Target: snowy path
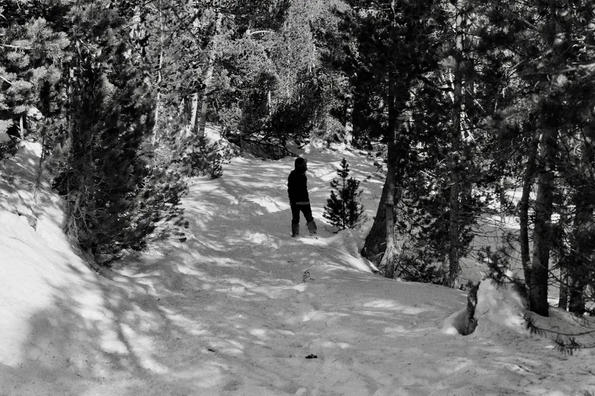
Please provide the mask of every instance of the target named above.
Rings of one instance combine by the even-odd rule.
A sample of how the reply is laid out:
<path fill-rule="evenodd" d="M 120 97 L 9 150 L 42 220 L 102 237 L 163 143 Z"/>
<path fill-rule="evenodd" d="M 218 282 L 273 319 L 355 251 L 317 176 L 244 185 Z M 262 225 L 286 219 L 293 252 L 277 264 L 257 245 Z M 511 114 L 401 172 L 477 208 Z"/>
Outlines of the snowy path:
<path fill-rule="evenodd" d="M 196 394 L 291 395 L 485 395 L 518 394 L 518 389 L 532 390 L 528 394 L 549 394 L 559 380 L 547 361 L 538 361 L 527 347 L 528 356 L 513 356 L 520 345 L 507 345 L 448 336 L 441 331 L 443 321 L 466 304 L 464 293 L 435 286 L 390 282 L 363 270 L 354 269 L 345 264 L 346 260 L 356 261 L 357 247 L 344 246 L 350 238 L 331 235 L 323 226 L 320 240 L 289 238 L 289 208 L 286 203 L 285 180 L 289 163 L 256 163 L 237 158 L 225 171 L 232 177 L 211 181 L 202 181 L 192 186 L 186 208 L 195 237 L 148 268 L 146 263 L 128 272 L 140 282 L 149 285 L 160 300 L 160 309 L 176 320 L 179 327 L 164 344 L 158 362 L 170 360 L 164 373 L 176 366 L 174 375 L 202 389 Z M 171 355 L 170 350 L 189 351 L 187 355 Z M 311 189 L 316 190 L 316 179 L 310 176 Z M 162 279 L 169 279 L 173 284 L 164 285 Z M 311 164 L 312 173 L 316 174 L 316 164 Z M 504 372 L 508 381 L 501 381 Z"/>
<path fill-rule="evenodd" d="M 100 278 L 79 265 L 71 255 L 48 253 L 43 257 L 56 268 L 47 269 L 39 262 L 45 299 L 26 316 L 14 320 L 25 325 L 18 358 L 0 351 L 0 395 L 244 395 L 255 396 L 306 395 L 310 396 L 343 395 L 363 396 L 414 395 L 584 395 L 586 390 L 595 391 L 592 351 L 565 356 L 553 350 L 551 342 L 504 324 L 486 320 L 480 323 L 477 333 L 466 337 L 449 334 L 443 329 L 445 320 L 466 305 L 465 293 L 433 285 L 396 282 L 372 274 L 357 253 L 359 237 L 355 231 L 335 235 L 323 224 L 322 209 L 339 153 L 311 155 L 310 188 L 321 239 L 289 238 L 290 211 L 286 199 L 285 179 L 291 167 L 291 159 L 273 162 L 234 158 L 221 179 L 195 181 L 184 203 L 192 237 L 122 266 L 111 280 Z M 371 200 L 377 192 L 369 190 L 364 194 Z M 351 169 L 368 166 L 363 161 Z M 1 306 L 9 314 L 13 309 Z"/>

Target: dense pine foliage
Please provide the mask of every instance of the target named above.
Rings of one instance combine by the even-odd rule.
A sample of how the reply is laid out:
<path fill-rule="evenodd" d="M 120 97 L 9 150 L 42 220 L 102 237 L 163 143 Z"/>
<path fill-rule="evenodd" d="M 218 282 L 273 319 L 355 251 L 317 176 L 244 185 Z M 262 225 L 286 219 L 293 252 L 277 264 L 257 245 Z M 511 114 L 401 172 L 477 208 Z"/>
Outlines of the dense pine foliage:
<path fill-rule="evenodd" d="M 289 155 L 286 144 L 317 139 L 329 143 L 344 142 L 365 150 L 382 146 L 388 169 L 383 193 L 362 253 L 379 265 L 382 274 L 457 286 L 463 258 L 475 254 L 470 247 L 480 221 L 494 215 L 517 218 L 520 232 L 506 236 L 517 251 L 531 309 L 547 316 L 549 286 L 559 287 L 560 306 L 581 314 L 592 304 L 595 279 L 595 141 L 595 5 L 588 1 L 516 1 L 368 0 L 181 1 L 20 0 L 0 3 L 0 156 L 11 155 L 22 138 L 43 143 L 42 167 L 64 199 L 67 210 L 65 229 L 81 248 L 106 263 L 131 250 L 143 249 L 148 241 L 184 226 L 179 204 L 190 176 L 224 177 L 224 163 L 234 152 L 245 150 L 267 159 Z M 208 142 L 204 132 L 207 121 L 221 126 L 222 141 Z M 348 198 L 336 194 L 329 202 L 329 213 L 339 213 Z M 329 220 L 341 228 L 354 225 L 342 214 Z M 355 201 L 357 186 L 348 181 L 341 188 Z M 513 265 L 514 258 L 499 252 L 498 263 Z"/>
<path fill-rule="evenodd" d="M 331 195 L 324 208 L 324 217 L 329 220 L 330 224 L 341 230 L 348 228 L 354 228 L 360 223 L 363 218 L 364 208 L 360 201 L 360 197 L 363 191 L 359 188 L 360 182 L 353 177 L 349 177 L 350 169 L 347 161 L 344 157 L 340 164 L 341 168 L 336 170 L 339 178 L 335 178 L 330 182 L 331 190 Z"/>

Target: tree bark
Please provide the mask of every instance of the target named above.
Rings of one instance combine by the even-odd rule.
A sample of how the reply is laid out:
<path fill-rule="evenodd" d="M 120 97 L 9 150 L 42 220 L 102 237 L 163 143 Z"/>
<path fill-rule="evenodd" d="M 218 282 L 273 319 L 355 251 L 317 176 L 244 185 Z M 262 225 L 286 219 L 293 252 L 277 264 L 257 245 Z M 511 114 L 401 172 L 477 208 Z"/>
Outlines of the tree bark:
<path fill-rule="evenodd" d="M 531 289 L 531 264 L 529 234 L 529 219 L 530 197 L 535 179 L 537 160 L 537 155 L 539 139 L 540 134 L 535 130 L 529 149 L 525 172 L 523 179 L 522 193 L 519 205 L 519 214 L 520 224 L 519 239 L 521 254 L 521 262 L 524 273 L 525 282 L 527 289 Z"/>
<path fill-rule="evenodd" d="M 569 290 L 568 297 L 568 310 L 573 313 L 582 314 L 585 312 L 585 302 L 584 295 L 586 287 L 585 279 L 581 276 L 580 271 L 578 273 L 568 277 L 569 284 L 567 288 Z"/>
<path fill-rule="evenodd" d="M 159 58 L 157 74 L 157 83 L 156 81 L 157 88 L 156 101 L 155 105 L 154 124 L 152 134 L 152 140 L 153 146 L 157 141 L 157 134 L 159 127 L 158 123 L 160 114 L 161 102 L 161 93 L 162 73 L 163 65 L 164 49 L 163 26 L 163 15 L 161 5 L 161 0 L 158 2 L 159 14 L 159 25 L 160 23 L 159 40 L 160 43 L 159 48 Z"/>
<path fill-rule="evenodd" d="M 591 165 L 593 160 L 587 143 L 583 142 L 581 157 L 581 165 L 578 171 L 576 191 L 573 198 L 575 209 L 573 244 L 574 249 L 572 249 L 573 258 L 573 265 L 568 269 L 569 275 L 569 288 L 568 308 L 570 312 L 581 314 L 585 312 L 585 300 L 584 296 L 589 277 L 588 268 L 593 264 L 589 261 L 594 249 L 586 243 L 584 235 L 589 233 L 589 228 L 594 224 L 595 198 L 595 194 L 592 187 L 585 180 L 591 169 Z"/>
<path fill-rule="evenodd" d="M 378 257 L 386 250 L 386 219 L 388 215 L 386 212 L 386 203 L 389 190 L 389 184 L 385 181 L 382 192 L 376 215 L 371 229 L 367 236 L 366 235 L 364 246 L 361 252 L 362 255 L 371 261 L 379 263 Z"/>
<path fill-rule="evenodd" d="M 199 128 L 197 127 L 198 121 L 198 104 L 199 102 L 198 93 L 193 93 L 191 99 L 191 108 L 190 127 L 190 131 L 193 132 L 197 130 Z"/>
<path fill-rule="evenodd" d="M 362 253 L 364 256 L 371 259 L 376 258 L 384 252 L 381 260 L 379 266 L 380 271 L 388 278 L 394 278 L 396 262 L 399 253 L 395 238 L 395 197 L 398 186 L 397 167 L 399 156 L 396 143 L 396 138 L 398 127 L 397 89 L 394 73 L 389 71 L 388 83 L 389 87 L 388 100 L 388 125 L 386 134 L 388 155 L 387 164 L 387 175 L 376 217 L 371 231 L 368 235 Z"/>
<path fill-rule="evenodd" d="M 201 101 L 200 119 L 197 125 L 197 134 L 200 138 L 204 137 L 206 125 L 206 119 L 208 107 L 208 102 L 212 84 L 217 47 L 216 43 L 217 37 L 220 31 L 223 17 L 223 13 L 219 12 L 217 15 L 217 19 L 216 23 L 215 32 L 213 36 L 211 48 L 209 54 L 208 62 L 203 81 L 204 86 Z"/>
<path fill-rule="evenodd" d="M 21 140 L 24 140 L 25 135 L 25 131 L 24 120 L 25 115 L 21 114 L 21 115 L 19 118 L 19 129 L 18 127 L 19 132 L 19 136 Z"/>
<path fill-rule="evenodd" d="M 558 303 L 558 308 L 565 310 L 568 308 L 569 294 L 569 283 L 570 279 L 568 271 L 565 267 L 560 267 L 560 285 Z"/>
<path fill-rule="evenodd" d="M 542 142 L 542 157 L 543 168 L 539 171 L 537 192 L 535 206 L 534 241 L 533 258 L 531 268 L 531 285 L 529 292 L 530 309 L 537 314 L 544 316 L 549 316 L 548 292 L 549 268 L 549 262 L 551 246 L 551 219 L 553 212 L 553 196 L 555 179 L 554 170 L 556 149 L 557 129 L 549 126 L 544 132 Z"/>
<path fill-rule="evenodd" d="M 384 276 L 393 279 L 395 274 L 396 261 L 399 253 L 395 239 L 395 197 L 397 189 L 397 179 L 396 181 L 398 157 L 396 143 L 398 111 L 397 106 L 397 88 L 394 74 L 391 70 L 389 74 L 388 123 L 387 140 L 387 178 L 385 184 L 386 188 L 385 211 L 385 222 L 386 248 L 378 269 L 384 272 Z"/>
<path fill-rule="evenodd" d="M 456 20 L 455 52 L 454 54 L 455 62 L 453 74 L 453 124 L 451 136 L 452 142 L 450 163 L 451 171 L 451 181 L 449 207 L 449 243 L 448 254 L 449 262 L 448 275 L 445 280 L 445 285 L 453 288 L 460 271 L 459 235 L 460 199 L 461 180 L 460 176 L 461 170 L 461 126 L 463 106 L 463 63 L 462 59 L 463 55 L 463 32 L 464 18 L 461 13 L 462 7 L 461 1 L 457 3 L 458 13 Z"/>
<path fill-rule="evenodd" d="M 395 218 L 394 214 L 395 202 L 395 181 L 394 172 L 389 171 L 386 182 L 387 188 L 387 193 L 385 205 L 385 223 L 386 247 L 379 268 L 383 272 L 385 277 L 390 278 L 394 278 L 397 257 L 399 253 L 395 241 Z"/>

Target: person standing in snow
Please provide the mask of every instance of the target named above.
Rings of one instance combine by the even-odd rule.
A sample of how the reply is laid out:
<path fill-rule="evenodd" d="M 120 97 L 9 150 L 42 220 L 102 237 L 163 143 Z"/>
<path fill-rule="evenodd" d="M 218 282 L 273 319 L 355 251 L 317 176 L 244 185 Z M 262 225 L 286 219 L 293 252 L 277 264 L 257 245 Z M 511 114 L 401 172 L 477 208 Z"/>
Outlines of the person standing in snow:
<path fill-rule="evenodd" d="M 290 174 L 288 178 L 288 192 L 292 215 L 292 237 L 296 237 L 299 236 L 300 211 L 303 214 L 306 220 L 306 225 L 311 236 L 315 237 L 317 233 L 317 226 L 312 216 L 312 212 L 309 200 L 306 172 L 307 170 L 307 160 L 299 156 L 295 161 L 295 168 Z"/>

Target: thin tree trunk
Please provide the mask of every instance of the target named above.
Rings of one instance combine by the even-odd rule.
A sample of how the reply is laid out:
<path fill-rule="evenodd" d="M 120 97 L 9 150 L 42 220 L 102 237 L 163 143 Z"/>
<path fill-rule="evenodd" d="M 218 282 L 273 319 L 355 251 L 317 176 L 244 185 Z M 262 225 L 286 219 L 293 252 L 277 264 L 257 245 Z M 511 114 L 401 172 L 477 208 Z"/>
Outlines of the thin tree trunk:
<path fill-rule="evenodd" d="M 206 125 L 206 121 L 208 106 L 208 102 L 212 84 L 217 47 L 216 43 L 217 37 L 220 31 L 223 17 L 223 13 L 218 12 L 215 30 L 209 55 L 207 68 L 203 80 L 204 89 L 203 90 L 200 117 L 197 127 L 197 133 L 198 137 L 204 137 Z"/>
<path fill-rule="evenodd" d="M 387 278 L 394 278 L 396 260 L 399 254 L 395 240 L 395 204 L 396 182 L 395 178 L 397 170 L 396 168 L 397 164 L 398 156 L 396 144 L 397 124 L 397 112 L 396 99 L 397 93 L 395 77 L 393 73 L 389 71 L 388 125 L 387 164 L 387 178 L 386 182 L 387 188 L 385 206 L 386 249 L 379 267 Z"/>
<path fill-rule="evenodd" d="M 158 122 L 160 114 L 161 98 L 161 87 L 162 77 L 163 57 L 164 48 L 163 35 L 163 16 L 161 8 L 161 0 L 158 3 L 159 11 L 160 29 L 160 33 L 159 42 L 160 40 L 159 58 L 157 76 L 157 91 L 155 108 L 154 123 L 152 135 L 152 142 L 155 146 L 157 139 L 157 132 L 159 127 Z"/>
<path fill-rule="evenodd" d="M 565 310 L 568 308 L 569 296 L 569 283 L 570 279 L 568 271 L 565 267 L 560 267 L 560 286 L 558 303 L 558 307 Z"/>
<path fill-rule="evenodd" d="M 581 314 L 585 312 L 585 300 L 584 296 L 588 277 L 588 268 L 593 265 L 590 261 L 592 248 L 586 246 L 584 234 L 589 232 L 588 229 L 592 226 L 594 221 L 595 199 L 591 186 L 584 182 L 584 174 L 587 174 L 591 168 L 592 160 L 590 150 L 587 144 L 583 142 L 581 157 L 582 164 L 579 169 L 579 173 L 577 190 L 574 195 L 575 215 L 573 227 L 574 229 L 573 242 L 574 248 L 572 252 L 574 258 L 573 265 L 569 270 L 570 274 L 569 278 L 569 295 L 568 308 L 570 312 Z"/>
<path fill-rule="evenodd" d="M 549 316 L 548 291 L 549 269 L 549 262 L 552 239 L 551 230 L 551 219 L 553 212 L 553 197 L 555 177 L 553 170 L 555 163 L 557 132 L 556 127 L 550 127 L 544 131 L 542 143 L 542 153 L 543 167 L 540 171 L 538 178 L 538 186 L 535 207 L 534 240 L 533 259 L 531 269 L 531 286 L 529 292 L 530 309 L 541 316 Z"/>
<path fill-rule="evenodd" d="M 449 248 L 448 252 L 449 264 L 448 276 L 445 280 L 445 285 L 453 288 L 460 271 L 459 232 L 459 217 L 461 180 L 460 176 L 461 168 L 460 164 L 461 160 L 461 120 L 463 100 L 463 76 L 462 69 L 463 35 L 462 31 L 463 27 L 463 17 L 460 12 L 456 19 L 455 55 L 456 63 L 454 67 L 453 86 L 454 103 L 451 158 L 451 181 L 449 205 Z M 459 13 L 463 7 L 459 0 L 458 5 Z"/>
<path fill-rule="evenodd" d="M 530 197 L 531 192 L 535 179 L 537 160 L 537 155 L 539 139 L 539 132 L 535 131 L 529 150 L 525 171 L 523 179 L 522 193 L 519 205 L 519 214 L 520 224 L 519 239 L 521 254 L 521 262 L 524 273 L 525 284 L 528 290 L 531 289 L 531 262 L 529 236 L 529 219 Z"/>
<path fill-rule="evenodd" d="M 371 261 L 379 263 L 378 257 L 386 250 L 386 219 L 388 216 L 386 212 L 386 203 L 389 191 L 389 183 L 385 182 L 382 192 L 376 215 L 371 229 L 367 236 L 366 235 L 364 246 L 361 252 L 362 255 Z"/>
<path fill-rule="evenodd" d="M 24 117 L 25 117 L 22 113 L 19 119 L 19 136 L 22 141 L 24 138 L 25 133 L 24 122 Z"/>
<path fill-rule="evenodd" d="M 193 132 L 197 130 L 198 107 L 199 100 L 198 95 L 198 94 L 199 93 L 194 93 L 193 95 L 192 93 L 191 104 L 191 110 L 190 127 L 190 131 Z"/>
<path fill-rule="evenodd" d="M 584 296 L 586 285 L 583 278 L 579 277 L 570 277 L 569 280 L 568 311 L 578 314 L 583 314 L 585 311 L 585 301 Z"/>
<path fill-rule="evenodd" d="M 362 110 L 364 106 L 362 105 L 363 101 L 358 92 L 356 87 L 356 91 L 353 98 L 350 117 L 351 119 L 352 136 L 352 140 L 356 147 L 361 148 L 366 147 L 363 144 L 363 138 L 364 134 L 362 131 L 361 122 L 361 115 L 363 112 Z"/>
<path fill-rule="evenodd" d="M 391 145 L 394 146 L 394 141 L 392 138 L 393 142 L 388 144 L 389 162 L 386 184 L 387 194 L 386 196 L 384 212 L 385 212 L 385 219 L 384 223 L 385 227 L 386 242 L 384 254 L 380 263 L 379 269 L 384 272 L 384 276 L 388 278 L 394 278 L 395 269 L 398 252 L 397 246 L 395 242 L 395 218 L 394 214 L 395 210 L 395 169 L 390 164 L 395 162 L 390 160 L 391 152 L 395 151 L 394 147 L 391 150 Z"/>

